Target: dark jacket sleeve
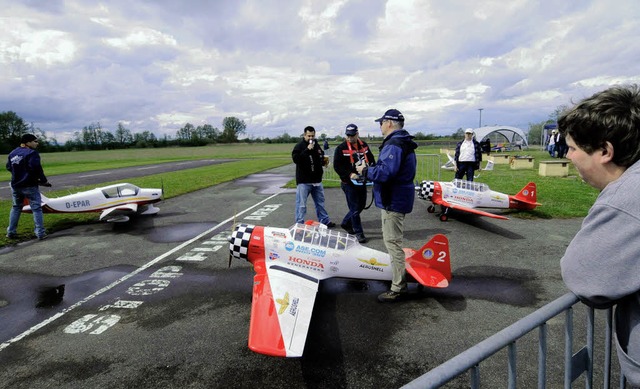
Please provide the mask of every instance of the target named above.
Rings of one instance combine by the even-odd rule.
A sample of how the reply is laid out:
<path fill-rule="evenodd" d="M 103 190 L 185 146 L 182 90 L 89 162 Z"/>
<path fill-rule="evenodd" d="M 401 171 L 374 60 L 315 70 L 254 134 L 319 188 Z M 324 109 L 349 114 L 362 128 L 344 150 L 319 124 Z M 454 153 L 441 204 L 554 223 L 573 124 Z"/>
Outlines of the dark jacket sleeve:
<path fill-rule="evenodd" d="M 350 175 L 353 171 L 353 167 L 350 162 L 349 158 L 344 156 L 343 153 L 345 149 L 345 143 L 341 143 L 340 145 L 336 147 L 334 154 L 334 159 L 333 161 L 334 169 L 343 182 L 348 183 L 350 182 Z"/>

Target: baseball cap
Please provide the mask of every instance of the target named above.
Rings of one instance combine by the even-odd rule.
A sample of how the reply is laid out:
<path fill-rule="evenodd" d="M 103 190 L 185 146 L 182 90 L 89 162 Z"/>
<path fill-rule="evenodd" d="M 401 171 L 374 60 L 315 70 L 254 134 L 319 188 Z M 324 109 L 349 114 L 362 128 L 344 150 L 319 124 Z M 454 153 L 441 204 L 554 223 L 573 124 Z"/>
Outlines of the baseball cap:
<path fill-rule="evenodd" d="M 404 122 L 405 119 L 402 113 L 396 109 L 390 109 L 385 112 L 385 114 L 380 118 L 375 120 L 375 122 L 381 122 L 384 120 L 390 120 Z"/>
<path fill-rule="evenodd" d="M 465 131 L 465 133 L 469 133 L 473 134 L 474 133 L 473 129 L 469 128 L 468 127 Z"/>
<path fill-rule="evenodd" d="M 21 143 L 26 143 L 31 142 L 38 139 L 37 138 L 37 137 L 32 134 L 23 134 L 21 138 Z"/>
<path fill-rule="evenodd" d="M 358 133 L 358 127 L 354 124 L 350 124 L 346 126 L 346 129 L 345 134 L 349 136 L 352 136 Z"/>

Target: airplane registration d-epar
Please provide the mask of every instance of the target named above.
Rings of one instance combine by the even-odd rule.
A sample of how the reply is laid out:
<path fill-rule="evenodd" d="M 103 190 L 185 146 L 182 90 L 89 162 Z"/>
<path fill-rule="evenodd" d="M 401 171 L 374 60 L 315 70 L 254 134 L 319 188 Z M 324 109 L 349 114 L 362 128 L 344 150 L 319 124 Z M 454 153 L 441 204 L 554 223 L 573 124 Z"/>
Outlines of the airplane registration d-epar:
<path fill-rule="evenodd" d="M 296 224 L 289 228 L 278 228 L 241 224 L 235 227 L 230 237 L 230 264 L 232 258 L 244 259 L 253 264 L 254 270 L 253 294 L 248 343 L 249 348 L 256 352 L 273 356 L 300 357 L 303 353 L 317 291 L 321 280 L 336 277 L 372 280 L 389 280 L 393 277 L 389 254 L 360 245 L 354 235 L 329 229 L 323 224 L 309 221 L 304 224 Z M 405 249 L 407 277 L 427 287 L 446 288 L 451 280 L 451 270 L 448 239 L 443 235 L 437 234 L 419 250 Z"/>
<path fill-rule="evenodd" d="M 101 212 L 99 220 L 104 220 L 108 222 L 125 222 L 129 220 L 129 216 L 136 214 L 141 215 L 153 215 L 159 212 L 159 208 L 155 207 L 153 204 L 162 200 L 163 189 L 155 188 L 140 188 L 130 183 L 120 183 L 112 185 L 55 198 L 49 198 L 41 194 L 43 213 L 74 213 Z M 22 208 L 22 212 L 31 213 L 31 205 L 26 205 Z"/>

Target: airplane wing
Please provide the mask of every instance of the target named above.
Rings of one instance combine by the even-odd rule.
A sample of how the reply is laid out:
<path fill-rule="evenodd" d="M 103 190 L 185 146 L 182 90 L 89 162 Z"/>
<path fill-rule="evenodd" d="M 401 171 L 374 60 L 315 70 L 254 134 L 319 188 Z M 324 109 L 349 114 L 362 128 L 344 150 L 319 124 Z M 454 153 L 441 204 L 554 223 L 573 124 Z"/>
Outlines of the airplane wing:
<path fill-rule="evenodd" d="M 451 203 L 440 199 L 437 202 L 438 205 L 452 209 L 461 211 L 466 212 L 497 219 L 508 220 L 508 218 L 503 216 L 483 211 L 473 208 L 465 206 L 455 203 Z"/>
<path fill-rule="evenodd" d="M 135 203 L 128 203 L 105 209 L 101 214 L 99 220 L 102 220 L 106 218 L 119 217 L 117 216 L 127 215 L 132 213 L 136 213 L 138 209 L 138 205 Z"/>
<path fill-rule="evenodd" d="M 256 352 L 273 356 L 292 357 L 302 356 L 306 339 L 319 282 L 317 279 L 279 266 L 268 267 L 266 273 L 258 273 L 254 278 L 253 296 L 249 334 L 249 348 Z"/>

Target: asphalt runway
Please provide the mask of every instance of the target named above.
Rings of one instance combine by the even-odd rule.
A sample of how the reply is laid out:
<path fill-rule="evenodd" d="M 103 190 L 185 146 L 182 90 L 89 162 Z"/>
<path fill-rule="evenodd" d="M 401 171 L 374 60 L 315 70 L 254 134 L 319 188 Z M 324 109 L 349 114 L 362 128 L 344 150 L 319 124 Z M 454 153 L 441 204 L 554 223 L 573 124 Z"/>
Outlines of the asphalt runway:
<path fill-rule="evenodd" d="M 229 269 L 226 238 L 234 221 L 283 227 L 294 224 L 295 191 L 278 189 L 294 176 L 291 165 L 161 202 L 157 216 L 137 218 L 126 224 L 93 223 L 54 233 L 46 241 L 28 241 L 0 251 L 0 388 L 180 388 L 398 388 L 567 292 L 560 276 L 559 260 L 582 220 L 498 220 L 455 214 L 445 223 L 427 212 L 427 202 L 417 199 L 413 213 L 406 218 L 405 247 L 418 248 L 435 233 L 445 234 L 449 240 L 454 279 L 448 289 L 419 291 L 411 285 L 412 298 L 396 304 L 380 304 L 375 297 L 389 287 L 385 282 L 333 279 L 321 282 L 303 358 L 276 358 L 252 353 L 247 347 L 253 273 L 249 263 L 235 259 Z M 505 354 L 488 361 L 483 374 L 483 388 L 506 387 Z M 519 387 L 532 387 L 536 379 L 536 347 L 525 342 L 517 350 L 532 353 L 533 362 L 520 355 Z M 372 248 L 384 250 L 380 228 L 380 213 L 374 206 L 363 213 L 363 224 Z M 327 207 L 334 222 L 338 223 L 347 210 L 341 189 L 326 189 Z M 549 353 L 562 352 L 563 342 L 556 339 L 555 331 L 562 335 L 564 320 L 549 321 Z M 547 369 L 554 383 L 546 387 L 562 387 L 561 363 L 550 361 Z M 446 387 L 463 388 L 470 386 L 466 375 Z M 65 284 L 64 297 L 58 302 L 53 288 Z M 309 199 L 309 218 L 315 219 L 313 204 Z"/>

